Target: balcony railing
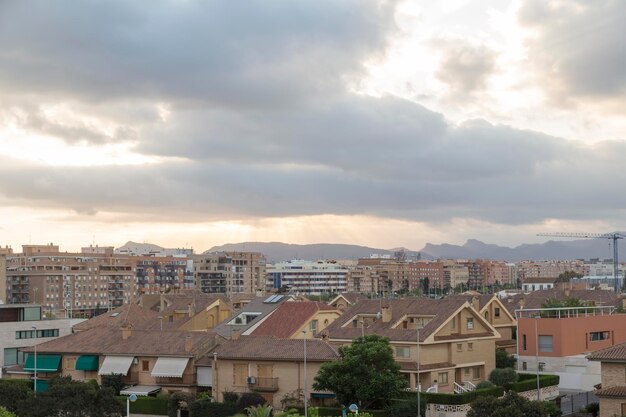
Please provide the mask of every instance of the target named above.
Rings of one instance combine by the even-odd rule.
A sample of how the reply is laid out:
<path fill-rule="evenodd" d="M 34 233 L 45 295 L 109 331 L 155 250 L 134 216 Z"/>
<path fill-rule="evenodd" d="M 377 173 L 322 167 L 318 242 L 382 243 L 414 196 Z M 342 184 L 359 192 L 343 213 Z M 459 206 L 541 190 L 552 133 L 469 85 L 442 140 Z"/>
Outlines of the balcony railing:
<path fill-rule="evenodd" d="M 254 381 L 249 384 L 250 389 L 254 391 L 265 392 L 274 392 L 278 391 L 278 378 L 260 377 L 252 377 L 254 378 L 250 381 Z"/>
<path fill-rule="evenodd" d="M 182 386 L 195 385 L 197 380 L 196 374 L 184 374 L 181 378 L 171 377 L 156 377 L 156 381 L 158 385 L 175 386 Z"/>

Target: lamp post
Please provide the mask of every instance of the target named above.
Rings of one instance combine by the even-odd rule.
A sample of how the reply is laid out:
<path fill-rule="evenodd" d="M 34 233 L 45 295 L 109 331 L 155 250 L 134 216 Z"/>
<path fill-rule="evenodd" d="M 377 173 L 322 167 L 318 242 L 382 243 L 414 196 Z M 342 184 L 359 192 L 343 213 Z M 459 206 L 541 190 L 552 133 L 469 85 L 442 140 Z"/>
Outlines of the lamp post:
<path fill-rule="evenodd" d="M 133 393 L 127 397 L 127 417 L 130 417 L 130 402 L 135 402 L 137 399 L 137 395 Z"/>
<path fill-rule="evenodd" d="M 537 325 L 539 317 L 539 315 L 535 316 L 535 326 L 536 348 L 536 372 L 537 394 L 537 401 L 541 401 L 540 389 L 539 370 L 539 343 Z"/>
<path fill-rule="evenodd" d="M 304 417 L 308 417 L 308 410 L 307 387 L 307 353 L 306 346 L 307 334 L 306 330 L 301 330 L 304 336 L 303 340 L 304 352 L 303 359 L 304 357 L 304 362 L 303 377 L 304 381 L 303 385 L 304 407 Z"/>
<path fill-rule="evenodd" d="M 212 381 L 212 392 L 213 402 L 217 402 L 218 400 L 218 385 L 217 387 L 218 377 L 217 366 L 218 354 L 217 352 L 213 352 L 213 360 Z"/>
<path fill-rule="evenodd" d="M 421 387 L 420 384 L 420 369 L 419 346 L 419 327 L 417 327 L 417 339 L 416 337 L 417 345 L 416 355 L 417 357 L 417 372 L 416 379 L 417 401 L 417 407 L 418 405 L 417 417 L 421 417 L 420 389 Z"/>
<path fill-rule="evenodd" d="M 363 337 L 364 339 L 364 320 L 360 320 L 359 322 L 361 326 L 362 339 Z"/>
<path fill-rule="evenodd" d="M 34 348 L 34 382 L 33 386 L 35 395 L 37 392 L 37 343 L 35 343 Z M 31 326 L 31 327 L 35 332 L 35 340 L 37 336 L 37 327 L 35 326 Z"/>

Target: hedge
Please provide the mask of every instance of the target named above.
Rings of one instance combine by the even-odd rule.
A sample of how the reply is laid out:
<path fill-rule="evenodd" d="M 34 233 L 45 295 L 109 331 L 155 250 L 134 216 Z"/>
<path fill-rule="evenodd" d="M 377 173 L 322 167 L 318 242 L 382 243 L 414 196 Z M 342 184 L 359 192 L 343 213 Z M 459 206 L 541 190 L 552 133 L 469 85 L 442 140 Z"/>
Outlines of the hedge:
<path fill-rule="evenodd" d="M 516 392 L 530 391 L 537 388 L 537 384 L 536 375 L 528 374 L 519 374 L 520 378 L 518 382 L 511 384 L 510 389 Z M 540 388 L 557 385 L 559 384 L 560 379 L 558 375 L 540 375 L 539 380 L 539 384 Z"/>
<path fill-rule="evenodd" d="M 326 417 L 330 416 L 335 417 L 342 415 L 342 409 L 337 407 L 312 407 L 317 409 L 319 417 Z M 359 410 L 359 416 L 363 413 L 368 413 L 375 417 L 388 417 L 388 412 L 385 410 Z M 300 415 L 304 415 L 304 407 L 295 407 Z M 348 415 L 352 414 L 348 410 Z"/>
<path fill-rule="evenodd" d="M 131 413 L 141 414 L 164 415 L 168 415 L 168 398 L 150 397 L 145 397 L 141 396 L 143 397 L 138 397 L 136 401 L 130 403 L 130 409 Z M 116 398 L 126 405 L 127 396 L 119 396 Z"/>
<path fill-rule="evenodd" d="M 504 387 L 493 386 L 493 387 L 484 388 L 458 394 L 448 393 L 431 393 L 421 392 L 420 395 L 421 400 L 428 403 L 432 403 L 450 405 L 461 405 L 470 403 L 480 396 L 490 396 L 499 397 L 504 395 Z M 403 394 L 401 400 L 416 400 L 417 396 L 416 392 L 408 392 Z"/>
<path fill-rule="evenodd" d="M 238 408 L 236 404 L 228 403 L 215 403 L 208 399 L 191 402 L 189 406 L 190 415 L 193 417 L 229 417 L 234 415 L 238 412 Z"/>

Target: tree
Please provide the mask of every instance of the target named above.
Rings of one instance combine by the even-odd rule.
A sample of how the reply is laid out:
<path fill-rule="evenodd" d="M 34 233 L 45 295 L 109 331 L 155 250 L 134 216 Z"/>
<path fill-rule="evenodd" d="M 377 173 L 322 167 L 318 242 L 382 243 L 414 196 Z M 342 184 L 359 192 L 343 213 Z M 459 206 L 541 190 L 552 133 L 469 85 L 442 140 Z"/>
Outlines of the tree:
<path fill-rule="evenodd" d="M 62 377 L 58 376 L 51 379 L 49 383 L 49 387 L 42 397 L 47 397 L 54 400 L 54 409 L 57 412 L 51 412 L 47 415 L 62 415 L 68 417 L 105 417 L 117 415 L 123 411 L 123 405 L 115 399 L 114 391 L 110 388 L 106 388 L 98 389 L 91 384 L 73 380 L 69 377 Z"/>
<path fill-rule="evenodd" d="M 327 390 L 335 393 L 339 402 L 343 404 L 357 402 L 365 409 L 378 400 L 386 403 L 407 388 L 407 382 L 399 372 L 400 366 L 394 361 L 393 352 L 389 344 L 389 339 L 376 335 L 369 335 L 355 340 L 352 345 L 339 348 L 340 359 L 335 361 L 323 364 L 315 379 L 313 388 L 317 390 Z"/>
<path fill-rule="evenodd" d="M 4 407 L 0 407 L 0 417 L 17 417 L 16 414 L 13 413 L 9 411 L 5 408 Z"/>
<path fill-rule="evenodd" d="M 424 294 L 428 295 L 430 286 L 430 282 L 429 277 L 425 277 L 421 282 L 422 288 L 422 290 Z"/>
<path fill-rule="evenodd" d="M 496 368 L 514 368 L 515 364 L 515 358 L 511 355 L 508 354 L 505 350 L 501 348 L 496 348 Z"/>
<path fill-rule="evenodd" d="M 502 369 L 500 368 L 494 368 L 489 375 L 489 381 L 498 386 L 506 387 L 512 383 L 516 382 L 518 380 L 518 376 L 515 370 L 511 368 L 506 368 Z"/>
<path fill-rule="evenodd" d="M 566 271 L 558 275 L 556 282 L 559 283 L 564 282 L 568 282 L 573 278 L 579 278 L 583 277 L 583 274 L 578 273 L 574 271 Z"/>
<path fill-rule="evenodd" d="M 114 391 L 115 395 L 120 395 L 120 392 L 126 385 L 123 380 L 123 376 L 120 374 L 112 374 L 108 375 L 101 375 L 101 383 L 103 388 L 110 388 Z"/>
<path fill-rule="evenodd" d="M 513 391 L 509 391 L 504 397 L 499 398 L 488 396 L 484 396 L 478 397 L 475 401 L 471 403 L 471 410 L 467 413 L 467 417 L 549 417 L 549 414 L 544 404 L 540 402 L 526 400 Z"/>

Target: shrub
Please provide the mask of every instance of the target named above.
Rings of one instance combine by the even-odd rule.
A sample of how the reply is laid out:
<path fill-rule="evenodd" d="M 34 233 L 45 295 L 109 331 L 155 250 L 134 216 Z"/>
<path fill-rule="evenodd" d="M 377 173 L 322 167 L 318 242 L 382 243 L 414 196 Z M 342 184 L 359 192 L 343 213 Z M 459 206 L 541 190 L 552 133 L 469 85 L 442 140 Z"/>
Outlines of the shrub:
<path fill-rule="evenodd" d="M 194 397 L 192 394 L 184 392 L 177 392 L 169 396 L 168 402 L 168 417 L 177 417 L 179 408 L 185 404 L 190 411 L 194 404 L 200 401 L 194 401 Z M 194 416 L 193 412 L 191 415 Z"/>
<path fill-rule="evenodd" d="M 597 417 L 600 409 L 599 404 L 600 403 L 595 402 L 594 403 L 590 403 L 586 406 L 585 411 L 589 413 L 592 413 L 593 417 Z"/>
<path fill-rule="evenodd" d="M 224 403 L 235 404 L 238 402 L 239 398 L 239 394 L 235 392 L 228 391 L 224 391 L 223 394 Z"/>
<path fill-rule="evenodd" d="M 120 391 L 127 385 L 123 381 L 123 376 L 120 374 L 113 374 L 109 375 L 101 375 L 101 384 L 103 388 L 112 388 L 115 395 L 120 395 Z"/>
<path fill-rule="evenodd" d="M 248 417 L 270 417 L 272 413 L 272 407 L 266 404 L 261 405 L 248 407 L 246 410 L 248 415 Z"/>
<path fill-rule="evenodd" d="M 4 407 L 0 407 L 0 417 L 17 417 L 15 414 L 9 411 L 5 408 Z"/>
<path fill-rule="evenodd" d="M 495 386 L 493 383 L 487 380 L 483 381 L 479 382 L 481 383 L 476 384 L 476 389 L 480 389 L 491 388 Z"/>
<path fill-rule="evenodd" d="M 489 375 L 489 381 L 498 386 L 507 387 L 518 380 L 518 375 L 514 369 L 510 368 L 505 368 L 503 369 L 499 368 L 495 368 Z"/>
<path fill-rule="evenodd" d="M 250 407 L 254 407 L 262 405 L 266 403 L 266 401 L 264 397 L 258 393 L 254 392 L 248 392 L 241 394 L 237 403 L 237 411 L 246 411 Z"/>
<path fill-rule="evenodd" d="M 507 353 L 503 348 L 497 348 L 496 351 L 496 368 L 513 368 L 515 365 L 515 358 Z"/>

